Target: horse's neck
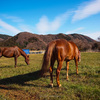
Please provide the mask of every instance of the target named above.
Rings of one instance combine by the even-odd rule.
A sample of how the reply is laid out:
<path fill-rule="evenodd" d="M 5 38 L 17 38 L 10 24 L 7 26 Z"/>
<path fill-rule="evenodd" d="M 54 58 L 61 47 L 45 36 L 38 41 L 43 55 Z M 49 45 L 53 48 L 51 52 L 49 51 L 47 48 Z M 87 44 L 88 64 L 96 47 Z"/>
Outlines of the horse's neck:
<path fill-rule="evenodd" d="M 25 58 L 27 57 L 26 53 L 22 50 L 20 48 L 19 52 L 20 50 L 21 55 Z"/>

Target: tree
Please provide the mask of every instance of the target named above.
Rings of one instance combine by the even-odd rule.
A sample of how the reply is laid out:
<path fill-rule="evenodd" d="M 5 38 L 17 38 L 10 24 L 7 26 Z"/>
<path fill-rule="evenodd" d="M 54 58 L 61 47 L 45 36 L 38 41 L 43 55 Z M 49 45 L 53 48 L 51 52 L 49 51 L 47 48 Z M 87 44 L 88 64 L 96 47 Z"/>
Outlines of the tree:
<path fill-rule="evenodd" d="M 100 35 L 98 38 L 98 41 L 100 41 Z"/>

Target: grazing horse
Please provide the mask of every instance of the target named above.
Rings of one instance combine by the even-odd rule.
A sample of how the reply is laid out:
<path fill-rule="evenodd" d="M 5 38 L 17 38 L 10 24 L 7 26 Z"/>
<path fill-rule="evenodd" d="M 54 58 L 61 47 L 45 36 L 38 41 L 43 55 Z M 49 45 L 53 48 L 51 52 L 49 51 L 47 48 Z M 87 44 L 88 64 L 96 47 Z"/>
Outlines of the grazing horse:
<path fill-rule="evenodd" d="M 41 75 L 45 75 L 43 74 L 47 71 L 47 67 L 49 64 L 50 61 L 50 66 L 49 70 L 50 74 L 50 82 L 51 80 L 50 86 L 53 87 L 53 74 L 52 76 L 53 72 L 53 67 L 56 60 L 57 60 L 58 66 L 57 64 L 56 76 L 57 86 L 60 87 L 61 85 L 59 81 L 59 75 L 62 67 L 63 61 L 66 61 L 67 75 L 66 79 L 67 78 L 68 81 L 68 75 L 69 65 L 69 61 L 74 59 L 75 60 L 76 68 L 76 74 L 78 74 L 78 63 L 81 59 L 80 51 L 79 51 L 77 46 L 72 42 L 67 41 L 67 40 L 62 39 L 59 39 L 52 41 L 48 44 L 43 58 L 43 62 L 41 70 Z"/>
<path fill-rule="evenodd" d="M 9 58 L 14 57 L 15 63 L 15 69 L 17 65 L 17 59 L 21 54 L 25 59 L 25 61 L 28 66 L 29 62 L 29 57 L 23 50 L 16 46 L 12 47 L 0 47 L 0 57 L 4 56 L 5 57 Z"/>

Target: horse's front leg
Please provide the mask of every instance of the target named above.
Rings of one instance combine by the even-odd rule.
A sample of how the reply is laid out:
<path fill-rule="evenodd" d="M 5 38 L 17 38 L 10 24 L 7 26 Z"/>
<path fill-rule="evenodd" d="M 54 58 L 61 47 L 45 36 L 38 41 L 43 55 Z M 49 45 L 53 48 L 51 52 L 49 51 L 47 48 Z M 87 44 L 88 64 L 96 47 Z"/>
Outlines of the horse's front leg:
<path fill-rule="evenodd" d="M 14 57 L 15 63 L 15 69 L 17 66 L 17 57 Z"/>
<path fill-rule="evenodd" d="M 60 72 L 62 67 L 63 61 L 58 61 L 58 65 L 56 73 L 56 79 L 58 88 L 59 87 L 61 87 L 61 85 L 59 79 Z"/>

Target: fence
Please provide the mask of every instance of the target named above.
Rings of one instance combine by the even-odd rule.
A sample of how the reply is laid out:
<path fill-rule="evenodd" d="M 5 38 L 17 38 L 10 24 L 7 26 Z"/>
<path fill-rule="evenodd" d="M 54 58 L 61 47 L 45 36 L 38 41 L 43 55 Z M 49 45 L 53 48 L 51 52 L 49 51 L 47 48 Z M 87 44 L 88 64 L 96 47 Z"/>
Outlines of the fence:
<path fill-rule="evenodd" d="M 42 54 L 46 51 L 42 50 L 34 51 L 35 50 L 30 50 L 30 54 Z"/>

